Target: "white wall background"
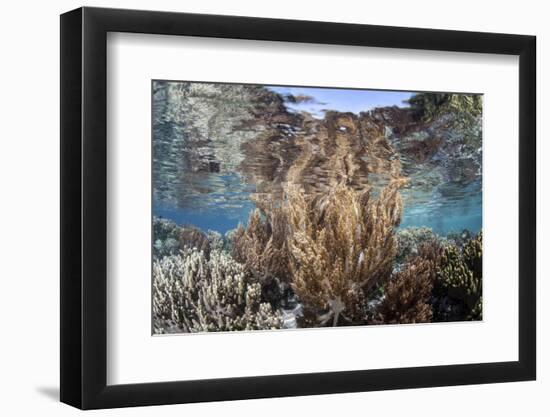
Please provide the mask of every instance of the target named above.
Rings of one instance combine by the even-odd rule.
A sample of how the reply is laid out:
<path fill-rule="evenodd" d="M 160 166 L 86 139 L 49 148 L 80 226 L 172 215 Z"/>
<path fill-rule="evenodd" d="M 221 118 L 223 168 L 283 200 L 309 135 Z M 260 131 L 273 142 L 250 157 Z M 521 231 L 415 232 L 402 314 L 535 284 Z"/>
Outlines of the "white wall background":
<path fill-rule="evenodd" d="M 59 268 L 59 141 L 59 14 L 82 5 L 78 1 L 61 0 L 54 3 L 36 1 L 4 2 L 1 17 L 0 160 L 0 184 L 2 196 L 0 223 L 1 284 L 0 313 L 2 340 L 0 344 L 0 415 L 75 415 L 78 411 L 58 402 L 59 296 L 58 284 Z M 518 415 L 541 416 L 550 413 L 550 363 L 548 356 L 550 341 L 550 304 L 543 298 L 550 290 L 548 264 L 544 262 L 550 248 L 550 221 L 540 213 L 550 212 L 550 194 L 546 185 L 550 179 L 550 165 L 542 166 L 550 152 L 550 146 L 541 139 L 549 133 L 549 124 L 543 117 L 550 101 L 550 83 L 543 75 L 549 73 L 550 34 L 544 2 L 534 0 L 487 2 L 467 0 L 445 4 L 441 1 L 399 0 L 388 2 L 355 2 L 348 0 L 333 2 L 286 0 L 266 2 L 251 0 L 204 0 L 189 2 L 173 0 L 148 0 L 100 1 L 88 0 L 86 5 L 206 13 L 243 15 L 449 29 L 533 34 L 538 36 L 538 182 L 539 239 L 538 306 L 538 381 L 534 382 L 291 398 L 99 411 L 94 415 L 162 416 L 166 415 L 223 416 L 338 415 L 436 416 L 493 415 L 506 416 Z"/>

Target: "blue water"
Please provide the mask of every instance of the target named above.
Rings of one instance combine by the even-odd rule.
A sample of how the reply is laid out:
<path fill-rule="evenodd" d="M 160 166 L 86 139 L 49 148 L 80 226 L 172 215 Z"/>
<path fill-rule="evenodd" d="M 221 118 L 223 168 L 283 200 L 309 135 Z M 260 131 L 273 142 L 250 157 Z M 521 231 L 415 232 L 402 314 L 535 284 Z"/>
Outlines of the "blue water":
<path fill-rule="evenodd" d="M 475 233 L 482 229 L 482 194 L 480 181 L 468 185 L 456 184 L 442 184 L 423 192 L 418 191 L 414 186 L 404 188 L 401 192 L 404 201 L 403 214 L 399 228 L 416 227 L 428 227 L 440 235 L 444 235 L 454 232 L 460 232 L 467 229 Z M 244 191 L 239 176 L 225 176 L 223 181 L 225 194 L 215 192 L 195 197 L 203 204 L 189 205 L 182 207 L 173 202 L 161 202 L 155 199 L 153 208 L 155 216 L 169 219 L 180 225 L 193 225 L 204 230 L 215 230 L 223 234 L 237 227 L 239 223 L 246 224 L 250 213 L 256 207 L 250 198 L 253 188 Z M 212 183 L 219 186 L 220 180 L 218 175 L 212 175 Z M 233 196 L 228 199 L 227 195 Z"/>
<path fill-rule="evenodd" d="M 210 173 L 193 182 L 194 187 L 190 187 L 189 181 L 173 181 L 171 186 L 183 191 L 172 195 L 170 199 L 157 198 L 165 194 L 156 193 L 153 202 L 153 212 L 155 216 L 169 219 L 180 225 L 192 225 L 205 230 L 214 230 L 223 234 L 237 227 L 239 223 L 246 224 L 250 213 L 255 207 L 249 196 L 255 191 L 255 187 L 246 183 L 241 176 L 234 174 L 222 174 Z"/>
<path fill-rule="evenodd" d="M 480 178 L 467 184 L 449 182 L 437 184 L 430 188 L 415 187 L 415 180 L 418 181 L 418 177 L 422 178 L 421 171 L 411 177 L 412 186 L 406 187 L 401 192 L 404 201 L 403 214 L 400 228 L 415 227 L 428 227 L 442 236 L 452 232 L 460 232 L 466 229 L 472 232 L 479 232 L 482 227 L 482 190 Z"/>
<path fill-rule="evenodd" d="M 416 227 L 428 227 L 442 236 L 453 232 L 460 232 L 465 229 L 475 233 L 482 229 L 481 194 L 458 204 L 450 204 L 443 202 L 440 207 L 427 207 L 421 204 L 404 206 L 403 215 L 399 228 Z M 220 209 L 200 210 L 194 210 L 178 208 L 154 207 L 155 216 L 169 219 L 180 225 L 193 225 L 204 230 L 214 230 L 223 234 L 237 227 L 239 223 L 246 224 L 250 213 L 254 208 L 254 204 L 249 201 L 243 201 L 243 207 L 237 212 L 228 212 Z"/>
<path fill-rule="evenodd" d="M 193 225 L 204 230 L 214 230 L 223 234 L 246 222 L 255 205 L 250 197 L 265 183 L 277 183 L 278 167 L 284 166 L 297 153 L 291 144 L 284 150 L 284 140 L 279 141 L 273 155 L 269 147 L 249 148 L 247 153 L 242 149 L 256 140 L 267 128 L 261 124 L 250 127 L 246 125 L 249 108 L 258 105 L 252 97 L 245 97 L 246 91 L 239 90 L 232 98 L 230 90 L 219 90 L 223 87 L 202 86 L 206 90 L 203 108 L 201 98 L 187 103 L 179 89 L 173 99 L 168 94 L 155 101 L 154 110 L 153 215 L 175 221 L 178 225 Z M 403 169 L 410 181 L 409 185 L 402 190 L 404 205 L 401 227 L 428 227 L 442 235 L 467 229 L 477 233 L 482 227 L 482 198 L 480 164 L 480 152 L 466 154 L 463 142 L 463 132 L 435 131 L 428 135 L 442 136 L 451 145 L 440 155 L 436 155 L 426 162 L 416 163 L 411 159 L 402 159 Z M 272 91 L 284 95 L 311 97 L 302 102 L 284 104 L 292 112 L 306 111 L 321 119 L 326 109 L 357 113 L 381 106 L 401 106 L 413 93 L 399 92 L 323 89 L 294 87 L 267 87 Z M 409 143 L 400 137 L 394 146 Z M 283 130 L 281 135 L 288 135 L 288 130 Z M 212 97 L 219 101 L 211 103 Z"/>
<path fill-rule="evenodd" d="M 205 231 L 210 230 L 214 230 L 223 234 L 237 227 L 241 223 L 246 225 L 250 211 L 253 209 L 253 203 L 244 202 L 242 209 L 238 214 L 234 213 L 229 213 L 222 210 L 199 210 L 195 211 L 186 209 L 154 207 L 154 214 L 155 216 L 172 220 L 179 225 L 192 225 Z"/>
<path fill-rule="evenodd" d="M 481 196 L 469 198 L 459 204 L 442 204 L 441 207 L 427 209 L 421 205 L 405 206 L 400 228 L 415 227 L 429 227 L 435 232 L 441 235 L 445 235 L 452 232 L 460 232 L 465 229 L 475 233 L 481 230 L 482 226 L 481 200 Z"/>

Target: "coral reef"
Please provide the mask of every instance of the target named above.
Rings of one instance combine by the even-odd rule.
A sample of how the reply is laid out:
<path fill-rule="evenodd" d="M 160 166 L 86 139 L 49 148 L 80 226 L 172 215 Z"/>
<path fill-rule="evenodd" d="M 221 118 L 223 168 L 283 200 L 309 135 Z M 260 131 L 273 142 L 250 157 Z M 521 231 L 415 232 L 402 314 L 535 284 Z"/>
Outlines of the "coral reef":
<path fill-rule="evenodd" d="M 377 310 L 377 317 L 374 323 L 395 324 L 425 323 L 431 321 L 433 315 L 431 306 L 429 302 L 436 277 L 442 251 L 441 247 L 437 241 L 433 240 L 421 245 L 415 255 L 411 256 L 403 268 L 395 274 L 385 287 L 385 295 Z"/>
<path fill-rule="evenodd" d="M 268 211 L 257 209 L 251 213 L 246 229 L 241 223 L 232 237 L 232 256 L 239 262 L 243 264 L 248 272 L 259 282 L 263 284 L 271 282 L 275 278 L 282 280 L 288 279 L 289 271 L 288 263 L 287 226 L 284 214 L 281 208 L 272 208 Z"/>
<path fill-rule="evenodd" d="M 320 325 L 331 324 L 336 327 L 341 321 L 351 324 L 364 322 L 367 297 L 371 289 L 389 277 L 396 252 L 394 229 L 399 223 L 401 214 L 401 201 L 398 190 L 399 186 L 396 181 L 383 189 L 377 199 L 373 198 L 370 190 L 358 192 L 342 185 L 334 188 L 328 195 L 307 197 L 297 189 L 289 189 L 287 193 L 287 216 L 292 232 L 289 237 L 290 253 L 290 265 L 293 278 L 292 287 L 304 306 Z"/>
<path fill-rule="evenodd" d="M 258 208 L 251 212 L 246 229 L 241 223 L 231 235 L 231 253 L 235 260 L 243 264 L 247 273 L 252 276 L 255 281 L 261 284 L 263 297 L 275 306 L 288 307 L 285 295 L 289 290 L 288 282 L 290 278 L 289 263 L 289 254 L 287 240 L 287 224 L 283 209 L 269 205 L 269 210 L 264 203 L 262 211 Z"/>
<path fill-rule="evenodd" d="M 434 233 L 432 229 L 425 227 L 408 227 L 410 228 L 400 229 L 396 231 L 397 246 L 396 263 L 403 263 L 409 256 L 418 254 L 420 247 L 424 244 L 431 242 L 437 242 L 441 239 Z"/>
<path fill-rule="evenodd" d="M 211 247 L 210 242 L 207 235 L 199 229 L 192 226 L 185 226 L 181 228 L 178 238 L 180 249 L 191 248 L 195 248 L 204 254 L 207 259 L 210 255 Z"/>
<path fill-rule="evenodd" d="M 226 248 L 227 242 L 221 234 L 213 230 L 208 230 L 206 233 L 196 227 L 188 225 L 184 226 L 179 226 L 173 221 L 154 216 L 153 219 L 153 259 L 159 259 L 165 256 L 179 254 L 181 249 L 190 248 L 196 248 L 204 253 L 207 258 L 210 254 L 210 250 L 221 250 Z"/>
<path fill-rule="evenodd" d="M 224 239 L 224 237 L 219 232 L 212 230 L 208 230 L 206 234 L 211 249 L 220 251 L 226 248 L 227 244 L 227 243 Z"/>
<path fill-rule="evenodd" d="M 482 235 L 464 231 L 447 235 L 448 230 L 479 229 L 467 210 L 481 207 L 481 145 L 482 97 L 478 95 L 427 93 L 414 94 L 408 101 L 409 107 L 381 107 L 358 113 L 325 109 L 310 114 L 299 105 L 323 105 L 314 96 L 256 85 L 153 81 L 153 194 L 159 214 L 181 210 L 186 215 L 176 217 L 213 225 L 226 235 L 187 224 L 182 225 L 157 217 L 153 218 L 153 312 L 155 333 L 221 331 L 350 325 L 419 323 L 458 320 L 479 320 L 482 316 Z M 456 215 L 455 225 L 447 219 L 449 211 Z"/>
<path fill-rule="evenodd" d="M 280 314 L 274 310 L 269 303 L 261 302 L 261 285 L 248 279 L 243 267 L 224 252 L 212 250 L 208 260 L 203 253 L 194 248 L 183 250 L 180 255 L 165 256 L 153 264 L 153 320 L 155 333 L 163 333 L 177 329 L 184 332 L 201 332 L 270 329 L 281 328 L 282 322 Z"/>
<path fill-rule="evenodd" d="M 200 229 L 191 225 L 179 226 L 174 222 L 166 219 L 154 216 L 153 221 L 153 259 L 159 259 L 165 256 L 178 254 L 182 249 L 189 248 L 196 248 L 201 251 L 208 257 L 211 250 L 219 250 L 226 249 L 228 242 L 219 232 L 213 230 L 209 230 L 205 233 Z"/>
<path fill-rule="evenodd" d="M 436 312 L 438 321 L 461 320 L 481 320 L 482 316 L 482 233 L 480 232 L 476 237 L 470 240 L 461 248 L 455 245 L 445 247 L 438 270 L 438 278 L 435 293 L 440 300 L 436 305 Z"/>
<path fill-rule="evenodd" d="M 465 229 L 460 232 L 452 232 L 448 234 L 447 233 L 446 239 L 448 242 L 453 244 L 459 247 L 459 248 L 463 248 L 470 240 L 474 239 L 476 235 L 470 231 L 466 229 Z"/>
<path fill-rule="evenodd" d="M 152 250 L 154 259 L 159 259 L 164 256 L 178 253 L 179 249 L 180 249 L 179 242 L 180 227 L 174 222 L 163 218 L 153 217 L 153 245 Z"/>

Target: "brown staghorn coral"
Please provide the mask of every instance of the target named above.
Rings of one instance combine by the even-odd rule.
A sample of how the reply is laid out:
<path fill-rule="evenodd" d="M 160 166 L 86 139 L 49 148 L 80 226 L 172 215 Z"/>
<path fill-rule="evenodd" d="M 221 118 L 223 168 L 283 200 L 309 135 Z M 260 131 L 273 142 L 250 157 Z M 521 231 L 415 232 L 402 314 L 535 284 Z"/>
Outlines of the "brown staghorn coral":
<path fill-rule="evenodd" d="M 201 332 L 270 329 L 280 328 L 282 324 L 280 314 L 272 308 L 270 304 L 261 301 L 261 287 L 259 283 L 252 282 L 246 274 L 243 267 L 224 252 L 213 249 L 208 260 L 202 252 L 194 248 L 184 250 L 178 255 L 165 256 L 153 263 L 153 321 L 155 333 L 182 332 Z"/>
<path fill-rule="evenodd" d="M 260 283 L 267 284 L 275 278 L 282 281 L 287 280 L 289 275 L 286 219 L 281 207 L 272 207 L 268 210 L 255 209 L 251 214 L 246 228 L 239 225 L 232 238 L 232 254 L 235 259 L 244 265 L 246 270 Z"/>
<path fill-rule="evenodd" d="M 390 276 L 396 252 L 394 229 L 400 222 L 401 214 L 401 201 L 399 193 L 399 181 L 394 181 L 383 189 L 377 199 L 372 197 L 370 190 L 359 192 L 342 185 L 335 187 L 328 195 L 311 197 L 307 197 L 296 188 L 289 188 L 285 205 L 288 221 L 292 231 L 289 237 L 290 265 L 293 278 L 292 287 L 300 300 L 319 324 L 331 323 L 335 326 L 343 319 L 350 323 L 360 323 L 364 321 L 366 301 L 370 290 Z"/>
<path fill-rule="evenodd" d="M 438 242 L 434 240 L 419 247 L 417 255 L 411 257 L 401 270 L 395 274 L 386 286 L 384 299 L 377 309 L 377 318 L 373 321 L 378 324 L 402 324 L 430 322 L 433 315 L 432 308 L 429 302 L 437 272 L 442 250 Z"/>
<path fill-rule="evenodd" d="M 195 227 L 191 226 L 186 226 L 181 228 L 179 235 L 179 243 L 180 249 L 191 248 L 195 248 L 199 251 L 202 251 L 207 258 L 209 257 L 211 248 L 210 242 L 207 235 L 199 229 Z"/>

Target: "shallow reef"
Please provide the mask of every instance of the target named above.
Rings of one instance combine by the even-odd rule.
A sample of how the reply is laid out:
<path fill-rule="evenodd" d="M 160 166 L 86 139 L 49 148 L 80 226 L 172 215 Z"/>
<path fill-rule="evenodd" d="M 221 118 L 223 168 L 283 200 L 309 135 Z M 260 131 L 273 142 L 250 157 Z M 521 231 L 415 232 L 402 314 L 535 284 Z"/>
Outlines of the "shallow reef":
<path fill-rule="evenodd" d="M 164 248 L 178 242 L 177 249 L 161 256 L 155 256 L 153 266 L 153 320 L 155 333 L 201 332 L 360 325 L 399 324 L 477 320 L 482 319 L 482 232 L 476 235 L 466 232 L 441 236 L 427 229 L 396 229 L 399 220 L 398 197 L 390 187 L 375 199 L 368 193 L 359 193 L 343 188 L 324 198 L 306 200 L 299 194 L 288 198 L 288 206 L 279 209 L 277 222 L 285 219 L 285 227 L 276 232 L 269 217 L 259 211 L 253 212 L 248 223 L 223 236 L 216 232 L 204 233 L 190 227 L 167 227 L 168 221 L 154 218 L 154 229 L 164 233 L 164 241 L 157 236 L 157 246 Z M 472 236 L 465 241 L 456 242 L 456 235 Z M 172 236 L 182 236 L 189 238 L 177 240 Z"/>
<path fill-rule="evenodd" d="M 442 249 L 439 243 L 434 239 L 421 244 L 414 255 L 410 255 L 401 269 L 392 275 L 384 290 L 384 297 L 375 314 L 375 323 L 390 324 L 424 323 L 432 321 L 433 316 L 432 307 L 429 302 L 432 294 L 434 284 L 437 279 L 438 266 L 440 262 Z"/>
<path fill-rule="evenodd" d="M 205 253 L 196 248 L 190 249 L 186 248 L 177 255 L 169 255 L 153 263 L 153 301 L 154 333 L 181 332 L 229 331 L 240 330 L 270 329 L 280 328 L 282 323 L 280 312 L 274 311 L 269 303 L 261 302 L 261 285 L 253 280 L 246 274 L 242 265 L 234 261 L 227 253 L 214 249 L 207 260 Z"/>
<path fill-rule="evenodd" d="M 235 216 L 246 207 L 245 215 L 221 233 L 189 223 L 179 224 L 157 215 L 153 219 L 153 327 L 155 333 L 181 333 L 464 321 L 482 320 L 482 233 L 479 229 L 481 193 L 481 97 L 472 95 L 420 93 L 411 96 L 408 107 L 381 107 L 357 114 L 327 110 L 321 119 L 304 112 L 291 112 L 285 104 L 309 101 L 306 96 L 281 95 L 262 87 L 200 83 L 157 83 L 154 90 L 154 157 L 153 169 L 155 202 L 204 213 L 215 207 Z M 465 201 L 454 223 L 446 218 L 450 206 Z M 409 224 L 419 206 L 430 223 Z M 437 213 L 441 219 L 442 228 L 432 219 Z"/>
<path fill-rule="evenodd" d="M 354 324 L 364 322 L 366 315 L 365 310 L 370 292 L 391 273 L 396 251 L 394 228 L 400 221 L 401 203 L 397 185 L 392 183 L 382 190 L 378 198 L 374 198 L 369 189 L 360 193 L 344 186 L 337 187 L 326 196 L 308 199 L 295 190 L 291 191 L 285 206 L 288 212 L 290 259 L 292 288 L 304 305 L 305 317 L 314 325 L 324 325 L 329 323 L 335 326 L 341 323 Z"/>
<path fill-rule="evenodd" d="M 437 319 L 443 321 L 472 320 L 482 320 L 482 231 L 474 237 L 466 241 L 462 247 L 455 245 L 447 245 L 444 250 L 438 266 L 438 278 L 434 293 L 434 309 Z"/>

